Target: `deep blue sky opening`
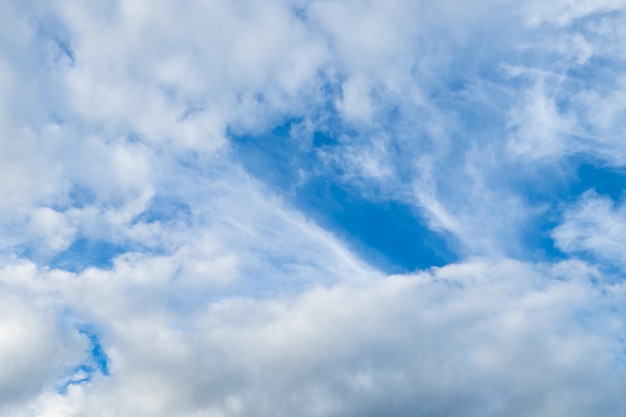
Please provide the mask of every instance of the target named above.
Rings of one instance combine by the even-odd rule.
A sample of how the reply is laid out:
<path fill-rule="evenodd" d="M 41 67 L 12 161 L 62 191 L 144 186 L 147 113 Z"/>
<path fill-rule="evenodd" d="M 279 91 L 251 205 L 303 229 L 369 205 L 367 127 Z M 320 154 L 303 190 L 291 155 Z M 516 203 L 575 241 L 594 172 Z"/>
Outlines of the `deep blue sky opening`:
<path fill-rule="evenodd" d="M 82 237 L 75 240 L 68 249 L 57 254 L 52 258 L 48 264 L 52 269 L 61 269 L 77 273 L 81 272 L 87 268 L 94 267 L 105 269 L 110 269 L 113 265 L 113 260 L 117 256 L 127 252 L 129 248 L 127 246 L 103 240 L 94 240 Z"/>
<path fill-rule="evenodd" d="M 406 204 L 391 200 L 366 198 L 360 190 L 342 182 L 340 172 L 323 164 L 315 150 L 323 148 L 332 152 L 332 148 L 337 142 L 331 131 L 314 132 L 312 145 L 300 143 L 290 136 L 291 126 L 301 120 L 293 119 L 263 136 L 233 136 L 234 148 L 237 156 L 247 171 L 279 192 L 288 201 L 323 227 L 332 231 L 370 263 L 390 273 L 398 273 L 444 265 L 459 259 L 447 237 L 438 234 L 428 228 L 424 219 Z M 308 176 L 305 181 L 301 182 L 300 170 L 305 170 Z"/>

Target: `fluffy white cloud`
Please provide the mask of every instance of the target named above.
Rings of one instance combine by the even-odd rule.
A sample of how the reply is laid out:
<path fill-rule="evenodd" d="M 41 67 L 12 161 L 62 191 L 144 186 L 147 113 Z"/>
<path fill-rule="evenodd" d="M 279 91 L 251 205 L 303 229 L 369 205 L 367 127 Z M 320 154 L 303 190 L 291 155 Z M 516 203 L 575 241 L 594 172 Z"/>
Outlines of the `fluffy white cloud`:
<path fill-rule="evenodd" d="M 595 286 L 592 281 L 598 272 L 576 261 L 538 267 L 510 261 L 495 262 L 476 261 L 413 275 L 393 276 L 365 283 L 316 288 L 298 295 L 260 300 L 238 297 L 205 304 L 180 306 L 171 303 L 174 280 L 167 287 L 158 279 L 142 281 L 142 292 L 130 290 L 139 282 L 121 268 L 102 280 L 91 272 L 76 278 L 47 276 L 48 284 L 70 296 L 65 301 L 79 309 L 91 309 L 107 327 L 102 342 L 110 358 L 111 377 L 99 377 L 89 383 L 70 387 L 67 396 L 44 391 L 25 412 L 39 416 L 72 415 L 238 415 L 361 415 L 374 412 L 396 415 L 564 415 L 581 416 L 625 410 L 620 388 L 625 378 L 620 338 L 623 333 L 623 285 Z M 117 303 L 101 290 L 116 287 Z M 99 305 L 83 299 L 92 295 L 101 299 Z"/>
<path fill-rule="evenodd" d="M 563 224 L 556 228 L 553 233 L 556 243 L 562 250 L 571 253 L 591 253 L 601 261 L 619 265 L 623 268 L 626 264 L 624 257 L 624 241 L 623 237 L 626 232 L 626 209 L 623 204 L 617 205 L 608 197 L 601 197 L 593 191 L 588 191 L 578 203 L 566 211 Z"/>
<path fill-rule="evenodd" d="M 45 283 L 38 280 L 36 268 L 31 264 L 18 262 L 3 267 L 0 271 L 2 294 L 0 298 L 0 374 L 0 409 L 6 414 L 11 407 L 24 408 L 41 392 L 54 389 L 71 370 L 75 366 L 84 359 L 88 343 L 72 326 L 71 321 L 65 316 L 67 305 L 48 291 L 49 287 Z M 33 287 L 22 287 L 22 281 L 29 281 L 33 283 Z"/>

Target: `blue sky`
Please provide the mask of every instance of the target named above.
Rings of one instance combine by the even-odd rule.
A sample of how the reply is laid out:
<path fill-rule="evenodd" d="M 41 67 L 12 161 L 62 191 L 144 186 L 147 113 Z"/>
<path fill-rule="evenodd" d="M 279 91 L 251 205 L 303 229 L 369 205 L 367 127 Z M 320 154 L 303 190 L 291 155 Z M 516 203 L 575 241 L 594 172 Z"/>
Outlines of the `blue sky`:
<path fill-rule="evenodd" d="M 625 321 L 626 225 L 626 76 L 626 2 L 619 0 L 494 1 L 348 0 L 187 1 L 8 1 L 0 5 L 0 413 L 11 417 L 104 416 L 136 417 L 247 416 L 617 416 L 626 415 Z"/>

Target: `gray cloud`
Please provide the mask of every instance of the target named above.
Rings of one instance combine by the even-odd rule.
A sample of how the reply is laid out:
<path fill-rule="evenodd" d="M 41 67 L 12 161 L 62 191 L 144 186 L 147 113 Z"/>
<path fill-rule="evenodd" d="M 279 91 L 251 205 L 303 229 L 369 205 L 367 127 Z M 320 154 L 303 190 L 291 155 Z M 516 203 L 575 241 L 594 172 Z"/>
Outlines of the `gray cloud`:
<path fill-rule="evenodd" d="M 625 378 L 620 338 L 623 333 L 623 290 L 620 285 L 593 285 L 594 270 L 574 261 L 548 266 L 533 266 L 511 261 L 496 262 L 476 261 L 407 276 L 393 276 L 363 284 L 316 288 L 296 296 L 257 300 L 250 298 L 229 298 L 185 311 L 163 305 L 175 283 L 161 289 L 159 281 L 144 282 L 142 293 L 128 291 L 129 279 L 109 277 L 105 282 L 89 274 L 61 285 L 65 294 L 99 294 L 103 302 L 95 307 L 88 299 L 80 308 L 94 311 L 106 328 L 102 342 L 111 360 L 111 376 L 98 378 L 87 384 L 71 386 L 66 397 L 45 392 L 31 401 L 40 416 L 52 416 L 62 406 L 66 415 L 203 415 L 364 415 L 380 413 L 395 415 L 561 415 L 584 416 L 596 413 L 618 414 L 625 406 L 620 392 Z M 102 290 L 104 284 L 117 294 L 119 302 L 114 304 Z"/>

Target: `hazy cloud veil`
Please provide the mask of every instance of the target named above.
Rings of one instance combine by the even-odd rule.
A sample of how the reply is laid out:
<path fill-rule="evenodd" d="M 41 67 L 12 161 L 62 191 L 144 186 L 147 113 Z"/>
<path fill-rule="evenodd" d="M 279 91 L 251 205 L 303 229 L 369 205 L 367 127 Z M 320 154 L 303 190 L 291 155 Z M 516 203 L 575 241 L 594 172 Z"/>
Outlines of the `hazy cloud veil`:
<path fill-rule="evenodd" d="M 626 180 L 626 2 L 619 0 L 481 1 L 363 0 L 122 0 L 106 1 L 8 0 L 0 3 L 0 414 L 10 417 L 433 416 L 626 416 L 626 203 L 623 192 Z"/>

